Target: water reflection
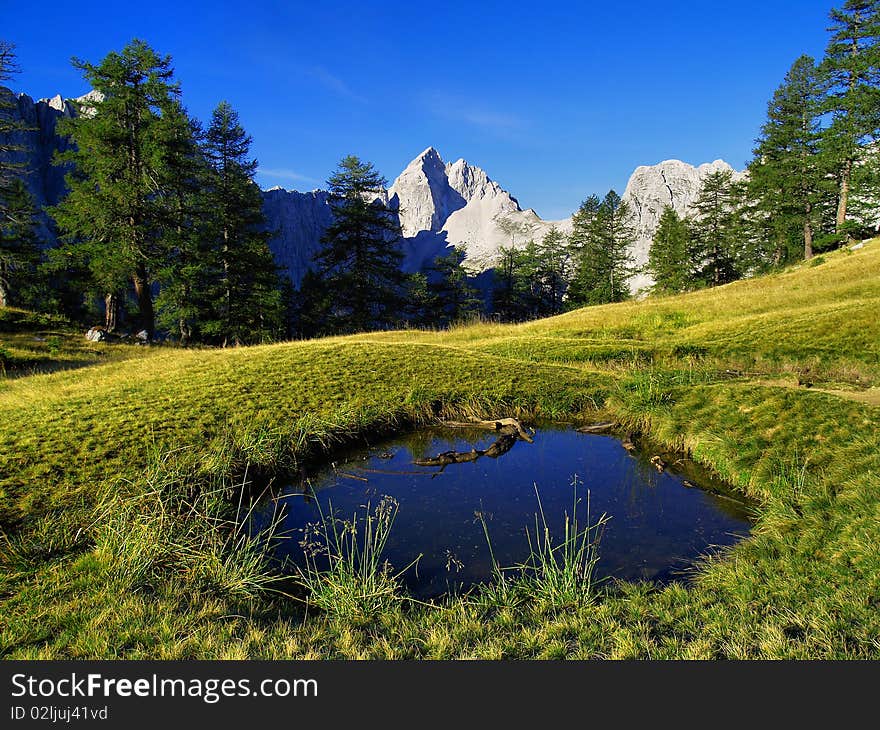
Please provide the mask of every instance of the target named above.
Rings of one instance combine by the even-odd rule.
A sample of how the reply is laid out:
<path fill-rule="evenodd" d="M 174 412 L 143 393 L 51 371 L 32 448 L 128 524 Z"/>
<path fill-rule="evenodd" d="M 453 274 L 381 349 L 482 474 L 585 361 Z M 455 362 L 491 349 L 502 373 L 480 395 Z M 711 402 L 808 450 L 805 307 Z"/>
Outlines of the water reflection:
<path fill-rule="evenodd" d="M 611 516 L 601 539 L 598 575 L 629 579 L 670 580 L 713 546 L 730 545 L 749 531 L 747 507 L 723 494 L 723 486 L 712 482 L 693 465 L 672 455 L 661 455 L 666 468 L 660 472 L 650 460 L 655 452 L 627 452 L 613 436 L 579 434 L 570 429 L 539 428 L 532 444 L 518 442 L 504 457 L 451 465 L 443 470 L 414 466 L 413 461 L 451 450 L 487 449 L 496 438 L 492 433 L 436 429 L 419 431 L 344 453 L 330 466 L 287 485 L 275 496 L 287 511 L 281 528 L 292 535 L 279 548 L 278 557 L 302 561 L 300 538 L 305 525 L 332 511 L 345 518 L 388 495 L 399 501 L 399 510 L 385 556 L 398 569 L 422 554 L 417 568 L 404 575 L 408 589 L 417 596 L 426 597 L 466 588 L 491 576 L 491 562 L 479 515 L 485 516 L 496 557 L 502 565 L 520 564 L 528 555 L 525 527 L 534 527 L 537 485 L 550 528 L 561 536 L 565 512 L 572 509 L 572 480 L 576 474 L 582 497 L 589 488 L 591 513 Z M 265 520 L 272 509 L 268 504 L 258 517 Z M 708 486 L 719 494 L 685 485 Z"/>

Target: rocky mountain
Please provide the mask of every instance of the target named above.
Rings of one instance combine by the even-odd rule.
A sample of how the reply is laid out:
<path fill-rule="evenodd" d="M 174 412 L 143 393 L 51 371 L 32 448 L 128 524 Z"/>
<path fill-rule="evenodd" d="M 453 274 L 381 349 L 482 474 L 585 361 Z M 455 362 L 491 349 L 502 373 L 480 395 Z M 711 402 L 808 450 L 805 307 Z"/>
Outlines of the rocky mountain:
<path fill-rule="evenodd" d="M 22 122 L 25 128 L 10 135 L 9 142 L 20 149 L 4 155 L 4 160 L 17 164 L 38 208 L 56 204 L 66 191 L 64 180 L 65 170 L 52 164 L 52 158 L 56 150 L 65 150 L 68 146 L 67 139 L 56 135 L 56 126 L 59 119 L 76 114 L 72 103 L 58 95 L 50 99 L 41 99 L 35 102 L 32 98 L 24 94 L 16 94 L 4 87 L 0 87 L 0 94 L 13 104 L 13 113 L 18 121 Z M 54 235 L 51 230 L 48 216 L 43 212 L 40 217 L 41 238 L 49 244 L 54 243 Z"/>
<path fill-rule="evenodd" d="M 464 246 L 468 252 L 466 264 L 475 274 L 496 265 L 500 248 L 511 245 L 521 248 L 531 239 L 540 239 L 554 226 L 567 233 L 572 220 L 544 221 L 531 209 L 522 209 L 517 199 L 479 168 L 461 159 L 447 164 L 432 146 L 415 158 L 381 195 L 398 214 L 403 232 L 404 269 L 409 272 L 422 270 L 451 246 Z M 76 113 L 72 102 L 59 96 L 34 102 L 29 96 L 0 87 L 0 94 L 12 95 L 17 116 L 29 129 L 14 134 L 12 142 L 22 148 L 8 157 L 21 165 L 29 188 L 39 206 L 53 206 L 64 193 L 64 170 L 50 164 L 55 150 L 64 150 L 69 142 L 55 133 L 58 120 Z M 264 209 L 273 238 L 269 243 L 278 264 L 297 285 L 306 271 L 332 218 L 326 191 L 297 192 L 278 187 L 263 191 Z M 623 195 L 634 213 L 639 236 L 632 250 L 637 265 L 643 266 L 664 205 L 670 204 L 681 214 L 686 214 L 708 173 L 731 167 L 721 160 L 695 167 L 677 160 L 667 160 L 656 165 L 637 168 L 630 178 Z M 43 214 L 42 233 L 47 246 L 55 243 L 48 217 Z M 630 283 L 634 292 L 651 284 L 650 277 L 638 273 Z M 93 103 L 100 100 L 90 94 L 72 101 Z"/>

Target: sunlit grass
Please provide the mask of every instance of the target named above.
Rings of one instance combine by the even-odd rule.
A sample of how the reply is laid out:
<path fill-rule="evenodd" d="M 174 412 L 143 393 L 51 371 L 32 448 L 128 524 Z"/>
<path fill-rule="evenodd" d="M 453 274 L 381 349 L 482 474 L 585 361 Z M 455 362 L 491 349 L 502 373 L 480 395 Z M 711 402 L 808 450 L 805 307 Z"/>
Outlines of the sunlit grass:
<path fill-rule="evenodd" d="M 462 324 L 448 331 L 402 331 L 219 351 L 89 345 L 66 324 L 19 312 L 0 316 L 0 346 L 26 364 L 0 382 L 0 654 L 13 657 L 520 658 L 839 658 L 880 657 L 880 408 L 861 398 L 880 382 L 880 245 L 876 240 L 858 251 L 827 254 L 824 262 L 713 290 L 585 309 L 529 324 Z M 584 593 L 563 566 L 579 564 L 577 542 L 554 535 L 544 556 L 553 589 L 530 601 L 491 585 L 483 601 L 466 596 L 429 606 L 385 595 L 379 608 L 344 610 L 339 595 L 319 588 L 278 582 L 262 542 L 236 529 L 241 479 L 248 473 L 296 468 L 363 434 L 379 435 L 444 418 L 470 415 L 557 418 L 572 421 L 611 418 L 666 447 L 683 450 L 760 503 L 752 537 L 705 561 L 683 585 L 601 584 Z M 532 544 L 541 556 L 541 520 Z M 567 564 L 558 539 L 574 549 Z"/>

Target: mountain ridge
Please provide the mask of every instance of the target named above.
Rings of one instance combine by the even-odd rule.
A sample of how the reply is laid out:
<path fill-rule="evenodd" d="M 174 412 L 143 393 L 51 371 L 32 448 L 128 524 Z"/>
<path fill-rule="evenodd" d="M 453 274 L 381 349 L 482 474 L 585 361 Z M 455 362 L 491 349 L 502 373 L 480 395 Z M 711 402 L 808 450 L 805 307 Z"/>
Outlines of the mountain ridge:
<path fill-rule="evenodd" d="M 452 246 L 463 246 L 467 251 L 466 265 L 474 274 L 488 270 L 497 264 L 501 247 L 523 248 L 530 239 L 538 240 L 554 227 L 565 233 L 571 231 L 572 218 L 545 221 L 531 208 L 523 209 L 517 199 L 482 168 L 461 158 L 446 163 L 436 148 L 430 145 L 414 158 L 380 196 L 398 215 L 404 236 L 401 242 L 404 270 L 410 273 L 423 270 Z M 22 146 L 22 152 L 10 153 L 9 158 L 23 166 L 28 186 L 39 207 L 55 205 L 64 193 L 64 168 L 51 165 L 54 151 L 66 149 L 69 142 L 54 132 L 58 119 L 76 114 L 75 103 L 100 101 L 94 91 L 71 100 L 58 95 L 34 101 L 30 96 L 0 87 L 0 93 L 12 95 L 18 117 L 31 129 L 13 134 L 13 143 Z M 716 170 L 730 169 L 737 178 L 744 176 L 721 159 L 695 166 L 674 158 L 656 164 L 638 166 L 630 177 L 622 197 L 633 209 L 637 235 L 631 251 L 636 267 L 644 266 L 663 206 L 670 204 L 684 216 L 699 192 L 703 179 Z M 277 186 L 262 191 L 268 229 L 273 233 L 269 244 L 278 265 L 296 286 L 310 266 L 322 236 L 332 220 L 327 190 L 315 189 L 306 193 Z M 55 245 L 56 234 L 46 212 L 42 212 L 39 232 L 47 246 Z M 636 273 L 629 282 L 635 294 L 653 283 L 646 273 Z"/>

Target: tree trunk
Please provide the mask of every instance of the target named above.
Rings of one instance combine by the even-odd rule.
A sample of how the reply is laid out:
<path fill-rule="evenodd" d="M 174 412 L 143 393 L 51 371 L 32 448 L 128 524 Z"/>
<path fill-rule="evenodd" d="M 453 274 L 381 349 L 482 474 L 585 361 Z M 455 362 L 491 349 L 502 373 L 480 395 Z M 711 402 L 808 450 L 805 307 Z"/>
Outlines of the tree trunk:
<path fill-rule="evenodd" d="M 812 210 L 812 204 L 807 202 L 805 209 L 804 234 L 804 257 L 806 261 L 813 257 L 813 235 L 811 222 L 810 218 Z"/>
<path fill-rule="evenodd" d="M 8 295 L 7 284 L 4 276 L 5 272 L 3 269 L 6 267 L 0 267 L 0 307 L 8 307 Z"/>
<path fill-rule="evenodd" d="M 179 344 L 184 347 L 188 345 L 191 337 L 191 333 L 190 328 L 184 317 L 181 317 L 178 324 L 179 328 L 180 337 Z"/>
<path fill-rule="evenodd" d="M 116 331 L 118 325 L 119 303 L 116 293 L 107 293 L 105 296 L 105 328 L 108 333 Z"/>
<path fill-rule="evenodd" d="M 132 278 L 139 309 L 142 327 L 147 333 L 150 341 L 155 336 L 155 317 L 152 298 L 152 293 L 146 273 L 143 266 L 139 266 Z"/>
<path fill-rule="evenodd" d="M 836 232 L 840 234 L 846 221 L 846 216 L 850 183 L 852 168 L 852 161 L 847 159 L 841 171 L 840 188 L 838 206 L 836 220 Z"/>

